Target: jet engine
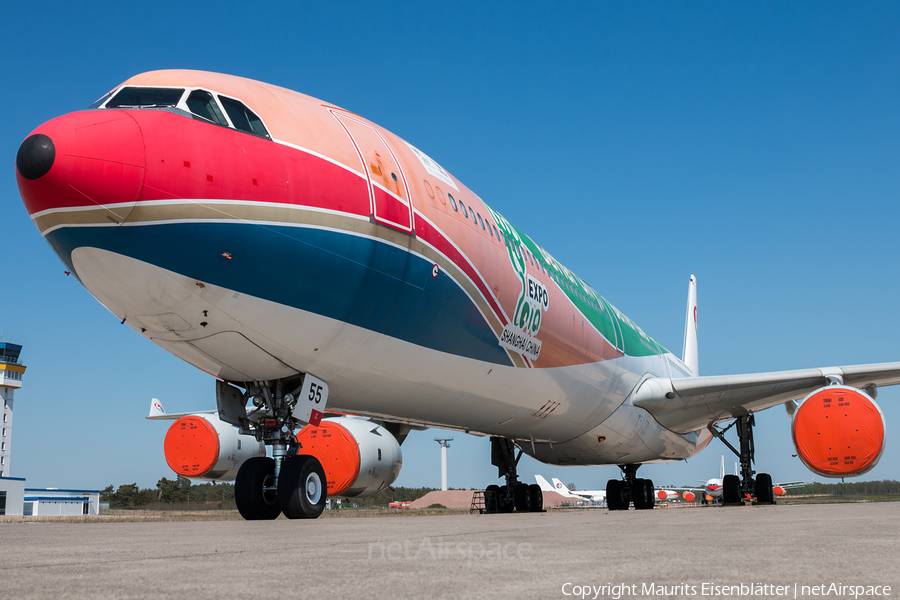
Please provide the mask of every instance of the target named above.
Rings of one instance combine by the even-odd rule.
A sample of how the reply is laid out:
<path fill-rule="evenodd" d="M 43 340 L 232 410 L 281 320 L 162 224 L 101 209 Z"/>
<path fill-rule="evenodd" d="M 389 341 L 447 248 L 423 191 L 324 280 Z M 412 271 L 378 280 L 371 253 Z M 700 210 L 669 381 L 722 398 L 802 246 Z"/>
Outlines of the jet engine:
<path fill-rule="evenodd" d="M 220 420 L 216 414 L 202 413 L 180 417 L 169 428 L 165 436 L 164 449 L 167 463 L 175 473 L 193 479 L 216 481 L 233 481 L 241 465 L 249 458 L 266 455 L 265 445 L 252 436 L 240 435 L 235 427 Z"/>
<path fill-rule="evenodd" d="M 810 393 L 792 412 L 792 438 L 799 457 L 808 469 L 820 475 L 828 477 L 840 477 L 861 475 L 872 469 L 878 462 L 884 449 L 885 423 L 883 414 L 873 398 L 862 390 L 842 385 L 830 385 Z"/>
<path fill-rule="evenodd" d="M 368 497 L 384 489 L 397 479 L 402 465 L 402 456 L 399 443 L 384 427 L 366 419 L 350 417 L 336 417 L 322 420 L 318 426 L 308 425 L 295 436 L 300 446 L 299 453 L 315 456 L 323 466 L 326 476 L 328 497 Z"/>

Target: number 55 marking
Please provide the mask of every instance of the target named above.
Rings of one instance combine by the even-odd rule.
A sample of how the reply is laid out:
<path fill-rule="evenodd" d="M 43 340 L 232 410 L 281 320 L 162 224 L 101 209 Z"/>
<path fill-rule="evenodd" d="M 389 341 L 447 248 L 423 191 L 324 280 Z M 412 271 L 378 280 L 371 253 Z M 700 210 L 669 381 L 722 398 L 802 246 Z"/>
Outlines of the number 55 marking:
<path fill-rule="evenodd" d="M 304 381 L 295 407 L 292 414 L 295 419 L 318 426 L 320 421 L 323 416 L 327 402 L 329 389 L 327 383 L 308 373 L 304 377 Z"/>

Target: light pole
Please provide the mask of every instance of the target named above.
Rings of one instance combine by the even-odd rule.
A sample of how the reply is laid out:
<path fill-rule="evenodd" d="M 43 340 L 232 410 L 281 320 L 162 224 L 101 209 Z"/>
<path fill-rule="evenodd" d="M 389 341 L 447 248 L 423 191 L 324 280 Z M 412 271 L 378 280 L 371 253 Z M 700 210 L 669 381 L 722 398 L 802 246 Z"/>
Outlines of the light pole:
<path fill-rule="evenodd" d="M 453 438 L 433 438 L 441 445 L 441 490 L 444 491 L 448 490 L 447 461 L 447 449 L 449 446 L 449 442 L 453 440 Z"/>

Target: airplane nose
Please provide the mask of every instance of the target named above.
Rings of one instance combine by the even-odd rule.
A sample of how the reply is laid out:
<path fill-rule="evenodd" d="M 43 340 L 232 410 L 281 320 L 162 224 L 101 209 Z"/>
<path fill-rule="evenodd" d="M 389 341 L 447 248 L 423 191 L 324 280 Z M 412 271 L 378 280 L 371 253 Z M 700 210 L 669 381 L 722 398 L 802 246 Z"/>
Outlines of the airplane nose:
<path fill-rule="evenodd" d="M 21 145 L 17 153 L 16 166 L 21 176 L 29 180 L 36 180 L 48 173 L 55 161 L 56 151 L 53 142 L 46 134 L 35 134 L 28 137 Z"/>
<path fill-rule="evenodd" d="M 72 223 L 84 226 L 90 223 L 119 224 L 125 222 L 139 198 L 143 186 L 145 163 L 143 134 L 136 120 L 125 111 L 92 110 L 70 113 L 42 124 L 21 144 L 16 157 L 17 183 L 24 203 L 41 231 Z"/>

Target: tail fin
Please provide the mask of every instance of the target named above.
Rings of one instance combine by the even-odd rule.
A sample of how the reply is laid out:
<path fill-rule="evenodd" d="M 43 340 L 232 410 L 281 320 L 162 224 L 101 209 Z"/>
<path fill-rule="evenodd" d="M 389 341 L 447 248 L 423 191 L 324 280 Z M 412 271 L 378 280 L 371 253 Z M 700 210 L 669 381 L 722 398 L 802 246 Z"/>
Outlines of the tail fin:
<path fill-rule="evenodd" d="M 721 457 L 720 474 L 719 480 L 720 479 L 724 480 L 725 470 L 725 458 L 723 454 Z"/>
<path fill-rule="evenodd" d="M 552 485 L 544 478 L 541 475 L 537 474 L 535 476 L 536 482 L 539 486 L 542 491 L 555 491 Z"/>
<path fill-rule="evenodd" d="M 557 478 L 551 478 L 554 485 L 554 491 L 562 495 L 569 497 L 576 497 L 576 495 L 572 493 L 570 489 Z"/>
<path fill-rule="evenodd" d="M 691 275 L 689 284 L 689 288 L 685 329 L 682 362 L 695 374 L 699 374 L 698 339 L 697 331 L 698 327 L 696 277 Z"/>

